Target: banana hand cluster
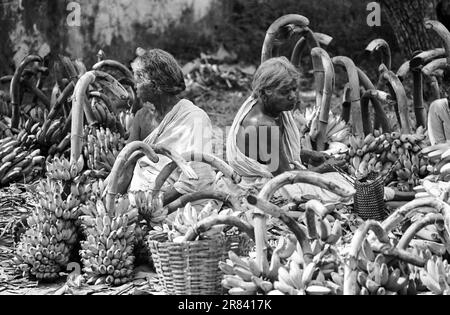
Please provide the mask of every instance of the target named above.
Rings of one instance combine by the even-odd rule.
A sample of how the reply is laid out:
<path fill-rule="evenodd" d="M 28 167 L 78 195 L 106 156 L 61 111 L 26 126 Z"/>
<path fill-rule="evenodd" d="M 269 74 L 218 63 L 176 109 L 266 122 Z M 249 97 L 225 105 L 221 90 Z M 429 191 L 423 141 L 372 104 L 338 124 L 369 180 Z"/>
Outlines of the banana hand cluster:
<path fill-rule="evenodd" d="M 96 178 L 106 178 L 110 173 L 113 167 L 117 157 L 124 147 L 125 145 L 125 141 L 119 134 L 110 132 L 110 129 L 98 128 L 85 128 L 85 145 L 83 148 L 83 154 L 86 161 L 88 169 L 94 171 Z"/>
<path fill-rule="evenodd" d="M 145 192 L 139 191 L 128 194 L 130 195 L 131 206 L 136 208 L 139 212 L 139 213 L 152 228 L 155 226 L 162 225 L 168 214 L 168 210 L 162 206 L 162 199 L 159 197 L 153 198 L 152 192 Z"/>
<path fill-rule="evenodd" d="M 349 173 L 358 178 L 363 178 L 372 172 L 386 176 L 395 164 L 394 173 L 399 181 L 403 183 L 411 183 L 416 184 L 420 178 L 425 178 L 428 174 L 428 162 L 421 152 L 426 146 L 426 133 L 423 128 L 419 128 L 415 134 L 405 135 L 395 132 L 388 134 L 383 134 L 376 137 L 372 133 L 363 139 L 352 136 L 349 139 L 350 146 L 347 158 L 349 162 Z"/>
<path fill-rule="evenodd" d="M 107 210 L 102 199 L 97 199 L 96 202 L 89 201 L 86 205 L 81 208 L 83 214 L 80 218 L 87 240 L 81 243 L 81 249 L 80 253 L 82 258 L 83 270 L 88 280 L 88 284 L 105 284 L 118 286 L 129 282 L 133 273 L 135 259 L 134 252 L 136 223 L 138 219 L 138 209 L 130 210 L 130 203 L 128 199 L 124 197 L 119 197 L 116 201 L 114 214 Z"/>
<path fill-rule="evenodd" d="M 450 179 L 450 143 L 444 143 L 442 144 L 434 145 L 423 149 L 422 153 L 426 156 L 429 162 L 428 171 L 433 174 L 439 176 L 439 179 L 448 182 Z"/>
<path fill-rule="evenodd" d="M 91 102 L 91 106 L 92 112 L 96 121 L 98 122 L 100 126 L 107 128 L 115 132 L 123 131 L 124 128 L 118 116 L 114 113 L 109 110 L 106 104 L 103 100 L 96 98 L 92 98 Z"/>
<path fill-rule="evenodd" d="M 447 260 L 443 261 L 442 257 L 433 256 L 432 258 L 427 261 L 426 268 L 420 271 L 420 279 L 424 286 L 435 295 L 450 295 L 450 267 Z"/>
<path fill-rule="evenodd" d="M 30 151 L 24 148 L 21 144 L 21 142 L 15 138 L 7 138 L 0 140 L 0 186 L 5 186 L 14 182 L 18 182 L 29 183 L 38 175 L 42 173 L 45 160 L 45 157 L 40 155 L 41 151 L 39 150 Z"/>
<path fill-rule="evenodd" d="M 119 119 L 126 132 L 130 132 L 133 122 L 134 118 L 134 114 L 133 114 L 130 112 L 125 112 L 121 111 L 119 115 Z"/>
<path fill-rule="evenodd" d="M 53 158 L 52 162 L 46 162 L 47 177 L 53 180 L 58 181 L 58 180 L 65 181 L 69 181 L 74 179 L 79 176 L 79 174 L 83 171 L 84 167 L 84 160 L 82 156 L 80 156 L 76 164 L 71 165 L 67 159 L 63 158 L 61 159 L 57 157 Z"/>

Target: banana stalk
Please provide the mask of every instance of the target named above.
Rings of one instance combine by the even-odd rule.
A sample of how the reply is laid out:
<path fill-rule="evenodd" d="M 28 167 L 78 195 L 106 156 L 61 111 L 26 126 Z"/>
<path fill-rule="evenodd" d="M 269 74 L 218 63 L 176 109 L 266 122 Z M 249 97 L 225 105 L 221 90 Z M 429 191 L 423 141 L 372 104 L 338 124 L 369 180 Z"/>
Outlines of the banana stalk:
<path fill-rule="evenodd" d="M 302 249 L 303 254 L 306 259 L 312 259 L 314 255 L 313 254 L 308 238 L 307 234 L 307 230 L 300 225 L 291 217 L 284 211 L 275 205 L 261 198 L 254 196 L 248 196 L 247 199 L 248 203 L 253 206 L 259 210 L 264 214 L 270 215 L 277 218 L 285 224 L 292 232 L 295 236 L 299 243 Z M 255 224 L 255 240 L 257 251 L 258 253 L 258 237 L 261 238 L 261 235 L 258 235 L 256 228 L 258 227 Z M 264 253 L 264 259 L 267 259 L 267 257 Z M 257 257 L 257 264 L 258 262 L 258 255 Z M 264 247 L 265 242 L 262 244 Z"/>
<path fill-rule="evenodd" d="M 120 172 L 123 170 L 126 163 L 134 152 L 139 150 L 143 152 L 153 163 L 157 163 L 159 160 L 158 156 L 153 150 L 150 146 L 142 142 L 133 142 L 129 144 L 121 151 L 116 160 L 110 175 L 110 179 L 108 183 L 107 188 L 106 208 L 109 211 L 114 212 L 115 204 L 115 198 L 118 192 L 118 183 Z"/>
<path fill-rule="evenodd" d="M 404 87 L 398 78 L 393 72 L 388 70 L 385 66 L 381 65 L 380 69 L 381 73 L 380 81 L 386 82 L 391 90 L 391 94 L 396 96 L 397 104 L 396 112 L 398 112 L 401 128 L 403 134 L 411 134 L 411 128 L 409 119 L 409 115 L 407 98 L 406 93 Z"/>
<path fill-rule="evenodd" d="M 417 124 L 416 128 L 422 126 L 422 127 L 427 128 L 427 112 L 424 106 L 423 93 L 423 78 L 422 71 L 418 68 L 414 68 L 412 72 L 413 72 L 413 78 L 414 86 L 413 90 L 414 108 L 416 119 Z"/>
<path fill-rule="evenodd" d="M 304 28 L 309 25 L 309 21 L 306 17 L 299 15 L 294 14 L 290 14 L 281 17 L 274 22 L 269 28 L 266 33 L 266 34 L 263 46 L 262 51 L 261 63 L 263 63 L 272 57 L 272 53 L 274 46 L 274 42 L 277 34 L 281 28 L 289 24 L 294 24 Z"/>
<path fill-rule="evenodd" d="M 410 71 L 410 67 L 411 61 L 409 60 L 407 61 L 401 65 L 396 74 L 399 79 L 403 82 L 407 76 Z"/>
<path fill-rule="evenodd" d="M 411 241 L 418 232 L 427 226 L 436 224 L 440 225 L 444 225 L 444 217 L 440 214 L 430 213 L 420 220 L 415 222 L 409 227 L 400 240 L 397 246 L 399 249 L 406 250 Z"/>
<path fill-rule="evenodd" d="M 375 114 L 375 118 L 374 129 L 382 128 L 384 133 L 390 133 L 392 130 L 390 126 L 387 118 L 381 105 L 380 101 L 387 101 L 388 99 L 383 91 L 375 90 L 370 90 L 372 89 L 366 91 L 363 95 L 361 99 L 361 109 L 363 121 L 363 127 L 365 136 L 370 135 L 373 131 L 372 125 L 369 120 L 370 119 L 369 108 L 369 103 L 371 103 L 374 109 Z"/>
<path fill-rule="evenodd" d="M 307 36 L 302 36 L 296 44 L 294 48 L 293 52 L 291 56 L 291 63 L 296 66 L 300 67 L 302 57 L 305 51 L 307 45 L 309 44 L 310 47 L 315 47 L 328 46 L 333 39 L 331 36 L 321 33 L 314 33 L 313 32 L 311 36 L 311 30 L 307 27 Z"/>
<path fill-rule="evenodd" d="M 126 66 L 119 62 L 114 60 L 102 60 L 93 66 L 93 70 L 101 70 L 105 67 L 108 67 L 113 68 L 120 71 L 123 75 L 133 81 L 134 81 L 134 76 L 133 74 Z"/>
<path fill-rule="evenodd" d="M 433 20 L 430 20 L 425 22 L 425 28 L 428 30 L 432 30 L 436 32 L 441 38 L 443 40 L 447 57 L 447 64 L 450 64 L 450 33 L 449 31 L 441 22 Z"/>
<path fill-rule="evenodd" d="M 152 148 L 156 154 L 165 156 L 167 157 L 177 164 L 177 166 L 183 173 L 186 176 L 191 180 L 199 180 L 198 176 L 192 168 L 188 165 L 186 160 L 184 158 L 174 151 L 167 148 L 163 146 L 152 146 Z"/>
<path fill-rule="evenodd" d="M 311 53 L 313 60 L 314 69 L 324 69 L 324 74 L 323 97 L 321 101 L 322 102 L 316 105 L 320 107 L 318 133 L 316 139 L 316 149 L 319 151 L 324 151 L 326 147 L 327 136 L 326 135 L 329 118 L 331 100 L 334 88 L 334 83 L 335 74 L 333 64 L 327 52 L 321 48 L 316 47 L 312 49 Z"/>
<path fill-rule="evenodd" d="M 308 233 L 310 239 L 318 239 L 319 237 L 316 226 L 316 216 L 318 217 L 320 221 L 328 214 L 331 212 L 319 201 L 315 200 L 312 200 L 307 203 L 306 202 L 305 209 L 306 209 L 305 214 Z"/>
<path fill-rule="evenodd" d="M 386 232 L 383 228 L 378 222 L 370 220 L 368 221 L 356 231 L 351 243 L 350 251 L 347 263 L 345 264 L 344 279 L 344 295 L 358 295 L 357 274 L 358 276 L 358 255 L 361 249 L 363 243 L 369 231 L 373 231 L 380 242 L 385 244 L 389 244 L 389 238 Z"/>
<path fill-rule="evenodd" d="M 433 61 L 433 60 L 446 57 L 446 53 L 445 49 L 441 48 L 437 48 L 439 49 L 435 49 L 422 52 L 413 57 L 410 62 L 410 66 L 411 68 L 415 68 L 426 65 Z"/>
<path fill-rule="evenodd" d="M 440 90 L 438 81 L 435 74 L 438 70 L 444 69 L 447 65 L 447 59 L 445 58 L 439 58 L 441 59 L 436 59 L 430 62 L 422 68 L 422 73 L 423 75 L 431 86 L 433 93 L 433 100 L 441 99 L 440 98 Z"/>
<path fill-rule="evenodd" d="M 368 51 L 372 54 L 378 51 L 380 51 L 381 59 L 381 64 L 385 64 L 388 69 L 390 70 L 392 65 L 392 56 L 390 47 L 388 43 L 383 39 L 375 39 L 366 47 L 366 51 Z"/>
<path fill-rule="evenodd" d="M 64 104 L 67 100 L 73 93 L 74 92 L 75 84 L 72 80 L 64 89 L 61 94 L 58 98 L 56 102 L 52 107 L 48 116 L 48 120 L 53 120 L 62 104 Z"/>
<path fill-rule="evenodd" d="M 37 62 L 42 63 L 43 59 L 39 56 L 33 55 L 29 55 L 31 56 L 26 57 L 17 68 L 11 82 L 10 90 L 11 102 L 13 110 L 12 115 L 11 128 L 17 129 L 19 124 L 20 116 L 20 83 L 22 74 L 25 69 L 30 63 Z"/>
<path fill-rule="evenodd" d="M 424 267 L 426 264 L 425 260 L 420 257 L 402 249 L 388 246 L 384 244 L 379 245 L 377 244 L 371 246 L 374 252 L 377 252 L 382 254 L 388 257 L 402 261 L 413 265 L 419 267 Z"/>
<path fill-rule="evenodd" d="M 363 136 L 363 129 L 361 111 L 360 90 L 359 77 L 357 68 L 354 63 L 350 58 L 346 57 L 339 56 L 332 59 L 334 64 L 343 66 L 346 70 L 348 77 L 350 85 L 351 103 L 351 108 L 352 114 L 351 121 L 353 129 L 353 134 L 356 136 Z"/>
<path fill-rule="evenodd" d="M 299 67 L 301 63 L 302 54 L 303 55 L 307 45 L 307 41 L 305 37 L 303 37 L 299 39 L 295 46 L 291 56 L 291 63 L 295 66 Z"/>
<path fill-rule="evenodd" d="M 225 204 L 229 204 L 235 211 L 244 212 L 237 199 L 235 196 L 226 194 L 227 193 L 216 191 L 204 191 L 185 195 L 165 207 L 168 209 L 168 213 L 170 214 L 176 211 L 181 208 L 185 207 L 188 203 L 192 203 L 196 201 L 203 200 L 216 200 L 221 202 Z"/>
<path fill-rule="evenodd" d="M 238 229 L 247 234 L 253 241 L 255 237 L 253 227 L 249 224 L 243 221 L 236 217 L 228 216 L 225 217 L 221 216 L 212 217 L 206 218 L 198 223 L 194 226 L 189 228 L 184 238 L 184 242 L 190 242 L 195 240 L 197 236 L 198 236 L 202 233 L 206 232 L 216 225 L 225 225 L 237 227 Z"/>

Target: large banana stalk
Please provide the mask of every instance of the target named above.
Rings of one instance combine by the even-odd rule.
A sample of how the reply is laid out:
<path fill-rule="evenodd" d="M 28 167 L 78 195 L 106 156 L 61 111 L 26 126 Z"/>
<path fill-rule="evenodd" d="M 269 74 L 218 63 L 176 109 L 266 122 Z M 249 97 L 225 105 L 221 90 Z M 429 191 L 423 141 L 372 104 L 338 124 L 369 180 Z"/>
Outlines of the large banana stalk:
<path fill-rule="evenodd" d="M 134 81 L 134 76 L 133 74 L 126 66 L 119 62 L 114 60 L 102 60 L 93 66 L 93 70 L 101 70 L 105 67 L 108 67 L 113 68 L 119 71 L 126 77 L 133 81 Z"/>
<path fill-rule="evenodd" d="M 387 83 L 393 97 L 395 95 L 397 102 L 396 101 L 397 106 L 396 111 L 398 113 L 401 130 L 403 134 L 411 134 L 411 129 L 409 115 L 408 104 L 406 92 L 403 85 L 397 76 L 393 72 L 388 70 L 385 66 L 381 65 L 380 69 L 381 71 L 380 81 Z"/>
<path fill-rule="evenodd" d="M 233 210 L 239 212 L 244 212 L 236 196 L 230 195 L 223 192 L 215 191 L 204 191 L 202 192 L 197 192 L 185 195 L 181 197 L 175 201 L 166 206 L 169 214 L 175 212 L 179 209 L 185 207 L 188 203 L 192 203 L 197 201 L 206 200 L 216 200 L 223 203 L 231 206 Z"/>
<path fill-rule="evenodd" d="M 414 86 L 413 90 L 414 108 L 416 120 L 416 127 L 421 127 L 427 128 L 427 112 L 424 106 L 423 91 L 423 77 L 421 69 L 413 69 L 413 78 Z"/>
<path fill-rule="evenodd" d="M 372 125 L 370 121 L 369 104 L 371 103 L 373 107 L 375 114 L 375 118 L 374 129 L 382 128 L 384 133 L 388 133 L 393 132 L 390 125 L 381 105 L 381 101 L 388 101 L 388 94 L 382 91 L 369 89 L 363 95 L 361 99 L 361 109 L 363 121 L 364 134 L 367 135 L 373 132 Z"/>
<path fill-rule="evenodd" d="M 435 31 L 441 38 L 443 40 L 447 57 L 447 63 L 450 64 L 450 33 L 449 31 L 441 22 L 433 20 L 425 21 L 425 25 L 426 29 Z"/>
<path fill-rule="evenodd" d="M 214 217 L 206 218 L 198 223 L 194 227 L 190 227 L 184 238 L 184 242 L 188 242 L 193 241 L 202 233 L 206 232 L 215 226 L 220 225 L 224 225 L 237 227 L 238 229 L 247 234 L 250 238 L 254 240 L 255 236 L 253 227 L 249 224 L 235 217 L 229 216 L 224 217 L 220 216 L 216 216 Z"/>
<path fill-rule="evenodd" d="M 277 206 L 261 198 L 252 195 L 247 197 L 248 203 L 258 209 L 259 215 L 264 214 L 269 215 L 278 219 L 284 223 L 291 231 L 295 236 L 299 243 L 302 249 L 305 259 L 309 260 L 309 261 L 313 259 L 313 254 L 310 243 L 308 238 L 307 231 L 304 227 L 300 225 L 287 213 Z M 257 251 L 258 253 L 259 242 L 265 242 L 265 241 L 258 232 L 257 226 L 255 226 L 255 240 Z M 264 252 L 261 258 L 257 256 L 256 262 L 260 263 L 266 259 L 267 257 Z M 266 234 L 264 232 L 263 236 Z"/>
<path fill-rule="evenodd" d="M 311 34 L 310 36 L 311 29 L 307 28 L 309 36 L 304 36 L 299 39 L 294 48 L 293 52 L 291 56 L 291 63 L 299 67 L 301 63 L 301 59 L 304 54 L 306 48 L 309 43 L 309 47 L 320 47 L 329 45 L 333 39 L 331 36 L 321 33 L 313 33 L 313 38 L 311 41 Z"/>
<path fill-rule="evenodd" d="M 116 160 L 110 175 L 110 179 L 107 186 L 106 209 L 109 211 L 114 212 L 115 202 L 115 198 L 118 193 L 118 183 L 120 175 L 124 168 L 127 162 L 135 151 L 142 151 L 153 163 L 157 163 L 159 159 L 158 155 L 155 153 L 151 147 L 143 142 L 133 142 L 129 144 L 121 151 Z"/>
<path fill-rule="evenodd" d="M 272 24 L 267 31 L 262 50 L 261 63 L 265 63 L 264 62 L 272 57 L 272 53 L 276 36 L 281 28 L 289 24 L 293 24 L 302 27 L 306 27 L 309 25 L 309 21 L 306 17 L 299 15 L 294 14 L 290 14 L 281 17 Z"/>
<path fill-rule="evenodd" d="M 177 166 L 182 171 L 185 176 L 191 180 L 199 180 L 198 176 L 195 172 L 187 163 L 183 156 L 180 155 L 174 151 L 169 149 L 169 148 L 159 145 L 153 145 L 155 146 L 151 146 L 155 153 L 166 157 L 173 161 Z"/>
<path fill-rule="evenodd" d="M 363 136 L 363 128 L 361 112 L 361 100 L 359 78 L 358 72 L 357 68 L 354 63 L 350 58 L 346 57 L 339 56 L 332 59 L 333 63 L 345 67 L 348 77 L 350 85 L 351 103 L 351 111 L 352 113 L 351 122 L 353 130 L 353 134 L 356 136 Z"/>
<path fill-rule="evenodd" d="M 64 104 L 67 100 L 73 93 L 74 92 L 75 84 L 72 80 L 64 89 L 58 98 L 56 102 L 52 107 L 49 113 L 48 118 L 49 120 L 53 120 L 58 112 L 58 111 L 62 104 Z"/>
<path fill-rule="evenodd" d="M 411 61 L 409 60 L 407 61 L 401 65 L 396 74 L 399 79 L 403 82 L 407 76 L 410 71 L 410 65 Z"/>
<path fill-rule="evenodd" d="M 317 47 L 312 49 L 311 53 L 313 61 L 314 69 L 324 69 L 324 85 L 322 86 L 323 92 L 323 97 L 320 104 L 316 105 L 320 106 L 319 123 L 317 135 L 316 140 L 316 149 L 319 151 L 324 151 L 326 147 L 327 136 L 326 135 L 329 118 L 330 109 L 332 94 L 333 96 L 335 75 L 333 64 L 327 52 L 321 48 Z"/>
<path fill-rule="evenodd" d="M 447 67 L 448 63 L 447 59 L 445 58 L 439 58 L 441 59 L 436 59 L 430 62 L 422 68 L 422 73 L 423 75 L 430 84 L 433 92 L 433 101 L 441 98 L 439 84 L 435 74 L 439 70 L 445 69 Z"/>
<path fill-rule="evenodd" d="M 20 83 L 22 74 L 25 69 L 30 63 L 37 62 L 42 63 L 43 59 L 39 56 L 33 55 L 29 55 L 31 56 L 26 57 L 17 68 L 11 82 L 10 91 L 11 100 L 12 108 L 12 116 L 11 127 L 17 129 L 19 124 L 20 116 Z"/>
<path fill-rule="evenodd" d="M 345 265 L 344 278 L 344 295 L 357 295 L 358 293 L 357 277 L 358 271 L 358 256 L 361 249 L 363 243 L 369 231 L 373 231 L 375 234 L 378 240 L 384 244 L 389 244 L 389 239 L 388 235 L 381 225 L 378 222 L 370 220 L 368 221 L 356 231 L 351 243 L 350 251 L 348 259 Z"/>
<path fill-rule="evenodd" d="M 366 51 L 368 51 L 372 54 L 378 51 L 380 51 L 381 59 L 381 64 L 385 64 L 388 69 L 390 70 L 392 65 L 392 56 L 390 47 L 388 43 L 383 39 L 375 39 L 366 47 Z"/>
<path fill-rule="evenodd" d="M 418 232 L 427 226 L 431 225 L 435 225 L 435 224 L 443 226 L 444 224 L 444 218 L 441 214 L 431 213 L 420 220 L 413 223 L 407 230 L 403 235 L 399 242 L 397 246 L 399 249 L 406 250 L 411 241 Z"/>
<path fill-rule="evenodd" d="M 424 66 L 436 59 L 444 58 L 446 57 L 446 53 L 445 49 L 441 48 L 437 48 L 439 49 L 435 49 L 422 52 L 413 57 L 410 62 L 410 66 L 413 68 Z"/>

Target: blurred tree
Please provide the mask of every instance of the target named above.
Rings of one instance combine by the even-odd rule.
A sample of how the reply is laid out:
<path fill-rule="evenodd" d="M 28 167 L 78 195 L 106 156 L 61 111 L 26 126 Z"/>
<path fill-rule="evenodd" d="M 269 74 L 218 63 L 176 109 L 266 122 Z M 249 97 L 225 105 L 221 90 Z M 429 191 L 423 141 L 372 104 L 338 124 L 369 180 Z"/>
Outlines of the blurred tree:
<path fill-rule="evenodd" d="M 390 0 L 380 0 L 382 6 L 389 18 L 389 21 L 393 28 L 398 41 L 399 46 L 405 56 L 411 57 L 414 51 L 421 50 L 427 50 L 442 46 L 440 39 L 432 32 L 427 31 L 424 25 L 424 21 L 428 19 L 438 20 L 438 15 L 443 22 L 442 14 L 442 8 L 439 0 L 410 0 L 406 1 Z"/>

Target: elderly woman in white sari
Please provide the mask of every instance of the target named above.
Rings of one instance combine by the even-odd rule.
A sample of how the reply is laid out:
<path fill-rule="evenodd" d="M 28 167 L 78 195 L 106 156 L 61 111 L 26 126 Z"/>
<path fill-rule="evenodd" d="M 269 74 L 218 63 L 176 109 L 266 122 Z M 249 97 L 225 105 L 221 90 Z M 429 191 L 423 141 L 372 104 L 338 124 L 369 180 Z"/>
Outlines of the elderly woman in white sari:
<path fill-rule="evenodd" d="M 136 119 L 133 129 L 146 130 L 149 135 L 145 138 L 144 142 L 150 145 L 160 145 L 180 154 L 193 151 L 208 154 L 212 154 L 212 124 L 207 114 L 201 109 L 188 100 L 179 98 L 179 94 L 186 89 L 183 73 L 173 56 L 163 50 L 156 49 L 147 51 L 137 57 L 132 66 L 135 77 L 138 96 L 142 104 L 151 103 L 154 108 L 154 116 L 148 119 Z M 121 192 L 132 191 L 150 191 L 154 188 L 155 180 L 160 172 L 171 160 L 164 156 L 159 156 L 160 161 L 156 163 L 151 162 L 148 158 L 143 157 L 138 160 L 127 163 L 129 169 L 124 171 L 120 183 Z M 190 162 L 189 164 L 196 173 L 199 179 L 195 180 L 189 179 L 178 171 L 171 176 L 164 188 L 164 204 L 170 203 L 183 195 L 207 189 L 214 181 L 215 175 L 210 166 L 202 163 Z"/>

